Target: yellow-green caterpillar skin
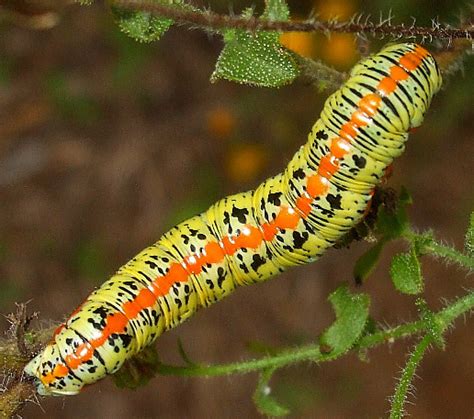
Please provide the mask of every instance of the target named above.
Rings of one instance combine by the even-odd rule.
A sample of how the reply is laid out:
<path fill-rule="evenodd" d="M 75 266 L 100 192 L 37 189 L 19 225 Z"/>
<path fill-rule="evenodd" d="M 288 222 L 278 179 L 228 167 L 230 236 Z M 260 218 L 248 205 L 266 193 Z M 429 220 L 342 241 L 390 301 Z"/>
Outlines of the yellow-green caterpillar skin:
<path fill-rule="evenodd" d="M 222 299 L 238 286 L 262 281 L 292 266 L 312 262 L 362 218 L 376 186 L 393 160 L 402 153 L 410 129 L 420 125 L 434 95 L 440 88 L 441 78 L 436 62 L 426 50 L 415 44 L 408 43 L 389 46 L 356 65 L 346 83 L 328 99 L 304 146 L 299 149 L 283 172 L 265 181 L 254 190 L 227 197 L 212 205 L 207 211 L 180 224 L 169 231 L 158 242 L 142 251 L 92 294 L 86 300 L 55 333 L 50 343 L 25 368 L 26 373 L 37 378 L 37 387 L 40 394 L 68 395 L 78 393 L 84 385 L 92 383 L 119 369 L 123 362 L 151 343 L 163 332 L 178 325 L 200 308 Z"/>

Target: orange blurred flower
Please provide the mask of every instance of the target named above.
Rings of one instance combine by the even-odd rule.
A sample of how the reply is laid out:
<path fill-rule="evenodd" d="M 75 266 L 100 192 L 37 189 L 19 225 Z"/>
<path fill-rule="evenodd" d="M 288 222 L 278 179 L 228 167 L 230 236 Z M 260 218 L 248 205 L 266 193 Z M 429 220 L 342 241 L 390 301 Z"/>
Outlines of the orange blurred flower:
<path fill-rule="evenodd" d="M 218 106 L 208 112 L 207 119 L 207 129 L 210 134 L 218 138 L 226 138 L 230 136 L 234 130 L 236 125 L 236 119 L 234 114 L 232 110 L 227 107 L 222 106 Z"/>
<path fill-rule="evenodd" d="M 314 5 L 317 12 L 321 19 L 332 19 L 330 18 L 346 19 L 350 17 L 354 14 L 356 10 L 356 6 L 354 1 L 350 0 L 316 0 Z"/>
<path fill-rule="evenodd" d="M 356 59 L 357 55 L 356 47 L 353 34 L 337 33 L 339 34 L 332 34 L 331 37 L 323 42 L 321 48 L 322 48 L 321 55 L 328 63 L 343 68 L 351 66 Z"/>
<path fill-rule="evenodd" d="M 260 146 L 251 144 L 241 144 L 230 151 L 228 155 L 226 171 L 230 180 L 237 183 L 243 183 L 251 181 L 257 177 L 264 167 L 266 159 L 266 155 L 264 151 Z"/>
<path fill-rule="evenodd" d="M 329 39 L 325 38 L 321 40 L 320 47 L 320 55 L 326 62 L 339 68 L 347 68 L 353 65 L 357 57 L 357 52 L 353 34 L 336 33 L 332 33 Z M 340 20 L 345 20 L 350 19 L 352 15 L 356 12 L 356 3 L 352 0 L 315 0 L 315 9 L 321 19 L 332 19 L 336 18 Z"/>
<path fill-rule="evenodd" d="M 314 54 L 314 38 L 313 34 L 304 32 L 287 32 L 280 35 L 280 43 L 287 48 L 302 56 L 307 57 L 312 57 Z"/>

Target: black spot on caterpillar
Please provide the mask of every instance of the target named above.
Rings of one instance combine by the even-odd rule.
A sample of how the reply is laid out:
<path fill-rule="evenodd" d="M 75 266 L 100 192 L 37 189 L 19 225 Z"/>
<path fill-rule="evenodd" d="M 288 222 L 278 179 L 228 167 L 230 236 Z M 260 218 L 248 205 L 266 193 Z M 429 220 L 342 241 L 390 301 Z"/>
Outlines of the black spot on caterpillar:
<path fill-rule="evenodd" d="M 51 342 L 24 368 L 27 374 L 37 378 L 38 393 L 46 395 L 75 395 L 84 385 L 92 383 L 117 370 L 126 360 L 151 343 L 163 332 L 178 325 L 197 310 L 229 295 L 237 286 L 262 281 L 292 266 L 313 261 L 362 218 L 374 188 L 394 158 L 401 154 L 410 129 L 420 125 L 433 96 L 440 89 L 441 77 L 433 57 L 420 46 L 408 43 L 388 46 L 379 53 L 365 59 L 355 66 L 345 84 L 327 100 L 306 144 L 296 153 L 283 172 L 265 181 L 254 190 L 227 197 L 212 205 L 207 211 L 180 224 L 161 237 L 158 242 L 142 251 L 88 297 L 56 331 Z"/>

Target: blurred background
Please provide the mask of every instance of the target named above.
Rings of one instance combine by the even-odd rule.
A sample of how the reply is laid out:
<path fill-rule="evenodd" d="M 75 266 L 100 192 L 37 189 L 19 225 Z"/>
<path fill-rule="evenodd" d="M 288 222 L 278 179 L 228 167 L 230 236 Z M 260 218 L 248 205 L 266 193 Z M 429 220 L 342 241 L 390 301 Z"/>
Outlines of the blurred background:
<path fill-rule="evenodd" d="M 282 168 L 305 139 L 327 96 L 300 82 L 277 90 L 253 88 L 224 82 L 208 82 L 223 41 L 197 30 L 173 28 L 158 42 L 143 46 L 120 33 L 106 5 L 71 5 L 56 12 L 3 12 L 0 28 L 0 313 L 14 312 L 14 302 L 29 301 L 29 311 L 39 311 L 43 328 L 62 319 L 122 264 L 178 222 L 205 209 L 219 197 L 252 188 Z M 317 263 L 295 269 L 266 283 L 238 290 L 232 297 L 202 312 L 158 340 L 158 351 L 163 362 L 180 362 L 177 347 L 178 336 L 194 362 L 223 363 L 255 356 L 248 346 L 257 341 L 274 348 L 312 342 L 334 319 L 326 296 L 343 282 L 352 284 L 353 264 L 370 244 L 358 243 L 348 250 L 330 251 Z M 397 161 L 390 185 L 397 188 L 405 184 L 415 199 L 409 213 L 417 229 L 433 228 L 440 239 L 461 248 L 470 212 L 474 209 L 473 59 L 449 81 L 435 100 L 423 126 L 411 136 L 406 153 Z M 109 418 L 259 417 L 251 399 L 256 383 L 256 374 L 211 379 L 158 377 L 136 391 L 117 389 L 108 378 L 71 399 L 51 398 L 26 406 L 23 417 Z M 292 410 L 292 417 L 367 418 L 384 417 L 389 409 L 388 400 L 413 341 L 407 339 L 369 351 L 367 363 L 352 355 L 323 366 L 305 364 L 277 372 L 272 381 L 272 393 Z M 473 418 L 474 362 L 471 318 L 449 333 L 446 352 L 431 350 L 422 363 L 410 412 L 415 418 Z M 387 16 L 390 9 L 399 22 L 410 22 L 414 15 L 419 25 L 430 25 L 432 17 L 456 25 L 466 3 L 462 1 L 309 1 L 288 1 L 293 17 L 306 17 L 312 9 L 324 18 L 337 15 L 343 20 L 359 12 Z M 401 242 L 385 250 L 382 262 L 361 290 L 372 295 L 371 316 L 385 325 L 416 319 L 414 300 L 394 292 L 386 266 L 394 252 L 404 249 Z M 288 34 L 282 39 L 288 47 L 347 71 L 359 57 L 352 34 L 331 36 Z M 454 298 L 473 282 L 459 270 L 425 257 L 426 298 L 434 311 L 442 306 L 442 298 Z M 214 11 L 238 13 L 252 1 L 206 1 Z M 390 39 L 370 43 L 373 52 Z M 0 330 L 6 330 L 9 324 L 0 317 Z"/>

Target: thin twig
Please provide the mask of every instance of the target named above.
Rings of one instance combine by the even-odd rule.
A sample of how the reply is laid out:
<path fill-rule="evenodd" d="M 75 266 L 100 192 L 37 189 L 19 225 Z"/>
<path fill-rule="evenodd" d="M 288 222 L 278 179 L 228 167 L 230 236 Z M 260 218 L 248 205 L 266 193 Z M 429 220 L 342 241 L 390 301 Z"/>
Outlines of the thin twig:
<path fill-rule="evenodd" d="M 414 351 L 411 353 L 407 363 L 403 371 L 396 389 L 392 402 L 392 408 L 390 414 L 390 419 L 402 419 L 405 415 L 404 407 L 411 384 L 417 368 L 422 359 L 424 354 L 431 344 L 433 339 L 431 335 L 427 334 L 423 338 L 415 347 Z"/>
<path fill-rule="evenodd" d="M 267 368 L 279 368 L 303 361 L 325 362 L 333 358 L 322 352 L 319 344 L 312 344 L 282 351 L 276 355 L 234 363 L 226 364 L 180 366 L 160 364 L 158 368 L 159 374 L 164 375 L 189 376 L 216 376 L 250 372 L 263 370 Z M 426 331 L 427 325 L 423 320 L 402 324 L 393 328 L 374 332 L 361 338 L 354 348 L 355 352 L 373 347 L 380 344 L 393 342 L 397 339 L 406 338 Z M 474 291 L 449 304 L 445 308 L 434 314 L 436 320 L 442 327 L 444 332 L 458 316 L 470 314 L 474 309 Z"/>
<path fill-rule="evenodd" d="M 292 31 L 309 32 L 369 33 L 375 35 L 390 35 L 396 37 L 431 39 L 472 39 L 474 35 L 474 28 L 457 28 L 435 22 L 431 27 L 426 27 L 402 24 L 393 25 L 389 19 L 378 23 L 353 19 L 349 21 L 327 20 L 319 20 L 313 19 L 301 21 L 272 21 L 255 17 L 247 17 L 219 14 L 214 12 L 170 6 L 146 0 L 113 0 L 112 4 L 126 9 L 144 11 L 163 17 L 171 19 L 180 24 L 195 26 L 217 31 L 224 29 L 241 29 L 253 31 L 274 31 L 287 32 Z"/>

